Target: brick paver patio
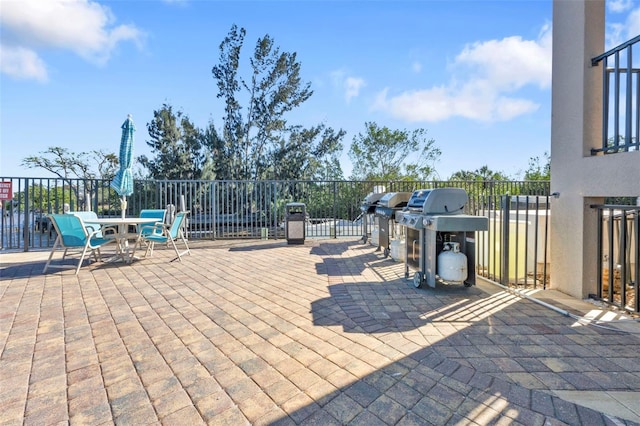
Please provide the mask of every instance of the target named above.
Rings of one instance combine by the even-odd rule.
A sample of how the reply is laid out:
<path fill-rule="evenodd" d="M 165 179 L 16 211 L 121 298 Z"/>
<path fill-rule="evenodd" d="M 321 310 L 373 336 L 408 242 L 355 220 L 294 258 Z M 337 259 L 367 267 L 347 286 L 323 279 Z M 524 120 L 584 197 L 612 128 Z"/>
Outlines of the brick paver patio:
<path fill-rule="evenodd" d="M 0 425 L 104 424 L 223 425 L 263 424 L 352 425 L 542 424 L 637 424 L 605 413 L 594 403 L 587 408 L 557 397 L 559 391 L 619 392 L 635 396 L 640 390 L 640 338 L 638 334 L 580 324 L 576 320 L 506 292 L 454 286 L 426 290 L 413 288 L 404 278 L 404 265 L 382 257 L 372 246 L 346 240 L 307 240 L 304 245 L 287 245 L 285 240 L 193 242 L 192 254 L 180 262 L 170 262 L 172 251 L 157 248 L 152 257 L 129 265 L 98 263 L 83 267 L 77 277 L 70 271 L 41 273 L 45 260 L 32 253 L 23 254 L 18 262 L 0 254 Z"/>

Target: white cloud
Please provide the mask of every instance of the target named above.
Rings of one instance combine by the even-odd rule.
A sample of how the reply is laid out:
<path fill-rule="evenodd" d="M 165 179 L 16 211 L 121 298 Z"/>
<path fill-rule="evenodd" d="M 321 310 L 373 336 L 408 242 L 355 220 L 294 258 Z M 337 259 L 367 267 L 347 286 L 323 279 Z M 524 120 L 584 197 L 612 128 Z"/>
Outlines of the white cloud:
<path fill-rule="evenodd" d="M 365 86 L 365 82 L 363 79 L 354 77 L 347 77 L 344 81 L 345 95 L 345 99 L 348 104 L 351 99 L 358 96 L 361 88 Z"/>
<path fill-rule="evenodd" d="M 445 120 L 455 116 L 482 122 L 509 120 L 520 115 L 532 112 L 538 109 L 540 105 L 528 100 L 488 94 L 478 91 L 474 92 L 472 88 L 466 88 L 457 93 L 452 93 L 449 87 L 437 87 L 430 89 L 403 93 L 398 96 L 387 98 L 388 88 L 379 93 L 374 104 L 374 109 L 388 110 L 394 117 L 411 122 L 436 122 Z"/>
<path fill-rule="evenodd" d="M 631 39 L 637 36 L 640 32 L 640 8 L 637 8 L 629 13 L 626 23 L 626 38 Z"/>
<path fill-rule="evenodd" d="M 610 11 L 618 13 L 627 11 L 633 7 L 633 0 L 607 0 L 606 3 L 607 6 Z"/>
<path fill-rule="evenodd" d="M 48 75 L 45 64 L 38 56 L 36 52 L 25 48 L 0 45 L 0 72 L 4 73 L 16 79 L 33 79 L 45 83 L 48 79 Z"/>
<path fill-rule="evenodd" d="M 613 48 L 637 36 L 640 32 L 640 8 L 635 9 L 630 11 L 623 22 L 608 22 L 605 36 L 606 38 L 606 50 Z"/>
<path fill-rule="evenodd" d="M 452 78 L 447 84 L 431 88 L 404 92 L 394 96 L 389 96 L 389 90 L 385 89 L 377 97 L 372 109 L 386 110 L 394 116 L 412 122 L 433 122 L 442 121 L 456 116 L 482 122 L 503 121 L 538 110 L 539 105 L 532 101 L 514 95 L 518 90 L 529 85 L 534 85 L 542 89 L 550 88 L 551 76 L 552 39 L 550 26 L 546 25 L 542 30 L 537 40 L 525 40 L 517 36 L 474 43 L 466 46 L 456 57 L 451 66 Z"/>
<path fill-rule="evenodd" d="M 364 79 L 358 77 L 348 76 L 346 70 L 338 70 L 332 71 L 330 75 L 334 86 L 339 90 L 343 92 L 344 98 L 348 104 L 352 98 L 359 96 L 361 88 L 367 85 Z"/>
<path fill-rule="evenodd" d="M 542 88 L 550 87 L 551 78 L 551 66 L 552 40 L 550 26 L 546 25 L 538 40 L 524 40 L 518 36 L 507 37 L 501 40 L 493 40 L 476 43 L 466 46 L 460 54 L 455 59 L 454 67 L 467 65 L 471 67 L 471 71 L 486 78 L 499 89 L 504 90 L 517 89 L 528 84 L 536 84 Z"/>
<path fill-rule="evenodd" d="M 121 42 L 130 41 L 141 47 L 144 34 L 133 25 L 114 25 L 115 19 L 109 8 L 88 0 L 22 0 L 20 1 L 6 1 L 2 3 L 2 12 L 0 20 L 7 39 L 11 41 L 12 49 L 24 49 L 36 55 L 38 50 L 52 48 L 70 50 L 85 59 L 97 64 L 103 64 L 108 61 L 114 49 Z"/>

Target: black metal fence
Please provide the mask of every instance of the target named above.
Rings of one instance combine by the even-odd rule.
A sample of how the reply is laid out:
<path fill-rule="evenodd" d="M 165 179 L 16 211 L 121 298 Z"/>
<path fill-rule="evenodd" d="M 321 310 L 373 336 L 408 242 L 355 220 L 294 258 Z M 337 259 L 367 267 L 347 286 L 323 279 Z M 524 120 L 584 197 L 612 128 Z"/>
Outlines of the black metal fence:
<path fill-rule="evenodd" d="M 603 98 L 602 147 L 592 150 L 592 154 L 605 153 L 605 154 L 634 151 L 640 150 L 640 64 L 638 53 L 640 49 L 640 35 L 592 59 L 592 65 L 597 66 L 602 63 Z"/>
<path fill-rule="evenodd" d="M 597 298 L 622 309 L 638 313 L 640 309 L 639 287 L 640 261 L 640 206 L 618 205 L 594 205 L 598 213 L 598 257 Z"/>
<path fill-rule="evenodd" d="M 127 198 L 126 216 L 137 216 L 142 209 L 169 208 L 176 211 L 189 210 L 188 237 L 194 239 L 285 238 L 285 205 L 291 202 L 305 202 L 308 217 L 305 229 L 307 238 L 362 237 L 372 229 L 373 216 L 362 213 L 361 204 L 370 192 L 410 192 L 420 188 L 461 187 L 467 191 L 469 198 L 465 213 L 490 217 L 490 229 L 478 236 L 477 262 L 480 275 L 502 283 L 531 286 L 546 286 L 548 282 L 548 243 L 549 181 L 399 181 L 391 182 L 369 181 L 201 181 L 135 180 L 133 195 Z M 120 197 L 111 189 L 107 180 L 58 179 L 52 178 L 0 178 L 12 187 L 13 199 L 3 204 L 1 246 L 3 250 L 27 250 L 52 247 L 55 236 L 45 217 L 50 213 L 79 210 L 93 210 L 101 217 L 115 217 L 121 214 Z"/>
<path fill-rule="evenodd" d="M 491 202 L 485 203 L 486 207 L 482 208 L 477 214 L 489 217 L 489 228 L 487 232 L 478 233 L 476 263 L 479 269 L 477 274 L 505 285 L 529 288 L 546 288 L 549 283 L 549 239 L 550 217 L 550 195 L 503 195 L 489 196 Z"/>

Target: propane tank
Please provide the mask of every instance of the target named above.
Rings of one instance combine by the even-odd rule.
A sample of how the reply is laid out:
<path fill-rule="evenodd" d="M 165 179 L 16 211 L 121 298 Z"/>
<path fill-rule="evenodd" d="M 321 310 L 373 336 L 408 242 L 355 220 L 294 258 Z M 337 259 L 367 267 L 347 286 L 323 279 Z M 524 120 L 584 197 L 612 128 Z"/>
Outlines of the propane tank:
<path fill-rule="evenodd" d="M 443 251 L 437 256 L 437 266 L 438 274 L 443 281 L 456 282 L 462 283 L 468 278 L 467 262 L 467 258 L 465 254 L 460 252 L 459 243 L 455 242 L 446 242 L 444 244 Z"/>
<path fill-rule="evenodd" d="M 379 226 L 376 224 L 374 224 L 371 233 L 370 244 L 377 247 L 380 245 L 379 242 Z"/>
<path fill-rule="evenodd" d="M 405 242 L 404 238 L 400 239 L 395 239 L 391 241 L 390 246 L 390 254 L 394 261 L 404 262 L 405 254 Z"/>

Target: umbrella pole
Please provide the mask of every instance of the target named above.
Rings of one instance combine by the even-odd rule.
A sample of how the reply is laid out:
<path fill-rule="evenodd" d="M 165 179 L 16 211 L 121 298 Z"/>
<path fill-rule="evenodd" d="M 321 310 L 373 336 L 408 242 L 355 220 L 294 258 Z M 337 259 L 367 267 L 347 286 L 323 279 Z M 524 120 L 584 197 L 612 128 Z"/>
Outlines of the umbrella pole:
<path fill-rule="evenodd" d="M 122 196 L 121 201 L 121 216 L 124 220 L 125 216 L 125 213 L 127 205 L 126 196 Z"/>

